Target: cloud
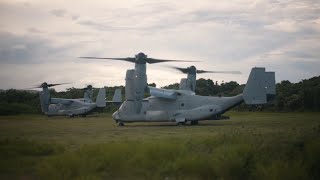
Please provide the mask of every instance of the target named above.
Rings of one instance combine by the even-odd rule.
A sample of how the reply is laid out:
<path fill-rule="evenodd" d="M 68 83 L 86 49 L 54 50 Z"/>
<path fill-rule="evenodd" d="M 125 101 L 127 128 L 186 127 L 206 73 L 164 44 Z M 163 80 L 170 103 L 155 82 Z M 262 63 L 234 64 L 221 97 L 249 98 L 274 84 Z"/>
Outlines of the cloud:
<path fill-rule="evenodd" d="M 15 65 L 21 67 L 16 71 L 22 71 L 27 64 L 29 69 L 36 64 L 39 71 L 32 68 L 39 78 L 45 71 L 54 74 L 57 80 L 62 80 L 67 72 L 73 71 L 71 62 L 78 62 L 75 57 L 86 56 L 126 57 L 142 51 L 155 58 L 202 60 L 195 64 L 199 69 L 214 70 L 239 70 L 243 72 L 242 76 L 216 75 L 201 74 L 201 77 L 227 81 L 234 80 L 244 84 L 251 67 L 256 66 L 265 66 L 269 70 L 277 70 L 277 80 L 287 79 L 293 82 L 316 74 L 320 74 L 319 70 L 320 35 L 320 2 L 316 0 L 299 1 L 295 0 L 286 1 L 268 0 L 217 1 L 205 0 L 197 2 L 191 1 L 177 1 L 161 0 L 152 2 L 143 0 L 130 1 L 94 1 L 89 3 L 85 1 L 71 2 L 59 0 L 53 2 L 44 0 L 40 2 L 31 2 L 26 5 L 15 1 L 1 2 L 0 7 L 0 19 L 3 25 L 0 29 L 0 59 L 2 75 L 6 77 L 10 76 L 4 74 L 4 67 L 11 68 Z M 70 76 L 81 77 L 87 81 L 93 80 L 97 83 L 104 80 L 113 83 L 111 78 L 118 79 L 115 83 L 123 81 L 125 70 L 134 66 L 126 63 L 120 64 L 97 61 L 90 63 L 91 70 L 87 70 L 85 66 L 73 66 L 86 69 L 87 76 L 78 71 L 72 72 Z M 158 66 L 148 66 L 148 78 L 158 84 L 165 85 L 169 83 L 178 82 L 182 75 L 172 72 L 169 78 L 163 79 L 168 73 L 166 69 L 162 69 Z M 106 64 L 104 74 L 95 75 L 96 64 Z M 47 70 L 57 64 L 62 68 L 57 74 L 54 70 Z M 190 63 L 182 63 L 181 66 L 190 66 Z M 0 84 L 5 84 L 4 79 Z M 42 65 L 47 64 L 45 69 Z"/>
<path fill-rule="evenodd" d="M 58 64 L 54 62 L 49 62 L 38 64 L 1 64 L 2 69 L 0 72 L 1 89 L 16 88 L 21 89 L 31 87 L 35 84 L 39 84 L 43 82 L 56 83 L 70 82 L 70 85 L 55 87 L 56 89 L 61 90 L 65 89 L 67 87 L 83 87 L 87 84 L 91 84 L 97 87 L 110 86 L 117 85 L 119 82 L 124 85 L 124 79 L 116 76 L 116 74 L 120 74 L 115 70 L 108 70 L 110 73 L 109 77 L 105 76 L 106 67 L 99 64 L 89 63 L 73 63 L 69 61 L 64 63 L 63 68 Z M 119 73 L 123 76 L 125 72 Z"/>
<path fill-rule="evenodd" d="M 41 63 L 47 62 L 53 60 L 57 62 L 62 61 L 62 57 L 65 57 L 68 51 L 77 45 L 71 44 L 61 44 L 58 46 L 54 45 L 54 42 L 43 38 L 39 38 L 39 36 L 25 35 L 18 35 L 7 32 L 0 31 L 0 63 L 18 64 Z"/>
<path fill-rule="evenodd" d="M 79 22 L 78 23 L 78 24 L 91 27 L 97 30 L 102 31 L 120 30 L 129 30 L 129 28 L 127 27 L 113 27 L 109 25 L 104 24 L 96 22 L 92 20 L 84 20 Z"/>
<path fill-rule="evenodd" d="M 62 17 L 66 15 L 67 11 L 63 9 L 53 9 L 55 10 L 51 10 L 50 13 L 58 17 Z"/>
<path fill-rule="evenodd" d="M 72 15 L 72 20 L 76 21 L 79 17 L 78 15 Z"/>
<path fill-rule="evenodd" d="M 45 32 L 43 31 L 42 31 L 36 28 L 30 27 L 32 28 L 28 28 L 28 32 L 37 34 L 41 34 Z"/>

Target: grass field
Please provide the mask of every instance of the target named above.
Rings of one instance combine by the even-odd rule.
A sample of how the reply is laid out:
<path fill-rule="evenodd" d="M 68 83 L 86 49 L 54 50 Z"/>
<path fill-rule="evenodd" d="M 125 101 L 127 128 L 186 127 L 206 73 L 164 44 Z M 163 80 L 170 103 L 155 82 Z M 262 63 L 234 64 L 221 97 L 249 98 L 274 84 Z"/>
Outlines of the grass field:
<path fill-rule="evenodd" d="M 0 179 L 286 179 L 320 179 L 320 113 L 292 113 L 230 112 L 230 120 L 208 121 L 203 121 L 198 125 L 177 126 L 173 123 L 137 123 L 127 124 L 123 127 L 118 127 L 112 119 L 110 114 L 101 114 L 90 116 L 86 118 L 49 117 L 38 115 L 12 116 L 0 116 Z"/>

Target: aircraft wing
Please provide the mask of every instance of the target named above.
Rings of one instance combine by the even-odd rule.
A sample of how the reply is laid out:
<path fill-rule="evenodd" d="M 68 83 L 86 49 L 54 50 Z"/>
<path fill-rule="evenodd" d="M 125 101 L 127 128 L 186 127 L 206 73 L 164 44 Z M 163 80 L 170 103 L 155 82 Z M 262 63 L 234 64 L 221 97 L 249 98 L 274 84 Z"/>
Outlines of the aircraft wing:
<path fill-rule="evenodd" d="M 148 86 L 148 87 L 150 91 L 150 95 L 155 97 L 174 100 L 177 98 L 178 92 L 177 92 L 173 90 L 164 89 L 152 87 L 150 86 Z"/>
<path fill-rule="evenodd" d="M 172 90 L 174 91 L 178 93 L 178 94 L 189 95 L 195 95 L 195 92 L 190 90 Z"/>
<path fill-rule="evenodd" d="M 61 104 L 68 105 L 72 103 L 74 101 L 72 99 L 68 99 L 56 98 L 51 98 L 51 101 L 49 101 L 53 104 Z"/>

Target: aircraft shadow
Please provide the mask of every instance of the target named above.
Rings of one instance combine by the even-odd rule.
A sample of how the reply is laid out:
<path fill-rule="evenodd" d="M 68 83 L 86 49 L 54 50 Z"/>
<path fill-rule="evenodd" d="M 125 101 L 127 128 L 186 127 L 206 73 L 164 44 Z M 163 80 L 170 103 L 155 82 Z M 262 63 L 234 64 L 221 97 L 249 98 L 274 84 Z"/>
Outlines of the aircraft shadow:
<path fill-rule="evenodd" d="M 231 125 L 227 123 L 221 124 L 223 123 L 199 123 L 198 125 L 194 125 L 188 124 L 182 125 L 180 126 L 175 123 L 159 124 L 133 124 L 125 123 L 125 126 L 123 127 L 182 127 L 180 128 L 187 127 L 202 127 L 217 126 L 215 127 L 220 126 L 226 126 Z"/>

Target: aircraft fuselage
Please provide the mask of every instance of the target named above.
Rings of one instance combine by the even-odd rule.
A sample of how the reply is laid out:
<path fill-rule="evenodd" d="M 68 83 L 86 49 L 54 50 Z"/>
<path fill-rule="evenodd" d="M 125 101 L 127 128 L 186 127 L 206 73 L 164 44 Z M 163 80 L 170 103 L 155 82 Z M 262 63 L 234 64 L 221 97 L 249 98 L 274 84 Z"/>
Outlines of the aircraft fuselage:
<path fill-rule="evenodd" d="M 65 115 L 69 116 L 80 115 L 84 115 L 88 114 L 96 108 L 96 103 L 87 103 L 85 102 L 81 99 L 77 100 L 73 99 L 73 100 L 64 99 L 56 98 L 52 98 L 51 101 L 55 102 L 54 104 L 50 104 L 47 112 L 46 115 L 51 116 L 61 116 Z"/>
<path fill-rule="evenodd" d="M 142 101 L 142 107 L 140 113 L 135 113 L 135 101 L 125 101 L 119 109 L 113 114 L 113 118 L 117 121 L 122 122 L 129 122 L 162 121 L 173 121 L 180 122 L 213 119 L 222 114 L 227 110 L 234 106 L 239 104 L 243 101 L 242 94 L 232 97 L 214 97 L 194 95 L 189 95 L 181 94 L 183 95 L 178 95 L 177 99 L 173 100 L 166 99 L 150 96 L 152 97 L 147 98 Z"/>

